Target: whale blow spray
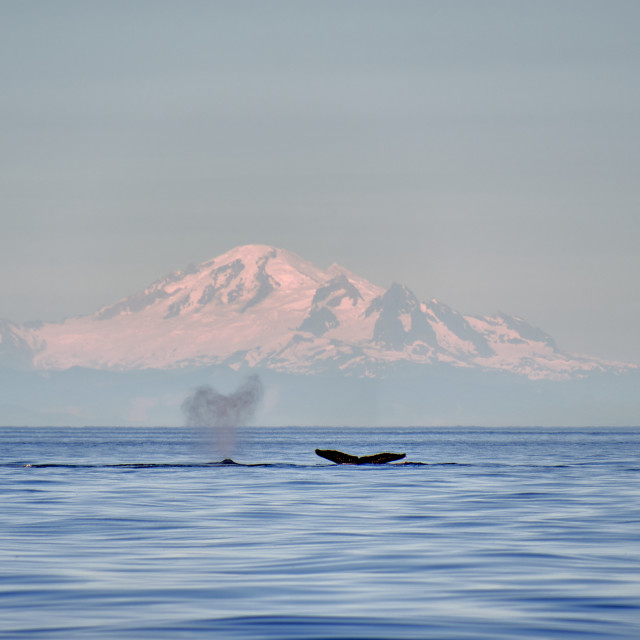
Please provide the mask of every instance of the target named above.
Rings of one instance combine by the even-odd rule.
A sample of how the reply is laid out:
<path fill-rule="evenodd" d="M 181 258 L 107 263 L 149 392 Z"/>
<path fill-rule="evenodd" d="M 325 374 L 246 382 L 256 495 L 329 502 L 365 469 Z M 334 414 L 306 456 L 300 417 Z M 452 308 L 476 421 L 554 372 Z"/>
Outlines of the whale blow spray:
<path fill-rule="evenodd" d="M 218 449 L 225 458 L 230 458 L 235 444 L 237 427 L 246 424 L 253 416 L 263 393 L 263 387 L 259 376 L 253 375 L 248 377 L 239 389 L 233 393 L 225 395 L 218 392 L 210 386 L 201 386 L 185 399 L 182 406 L 187 426 L 205 428 L 208 432 L 213 431 Z"/>

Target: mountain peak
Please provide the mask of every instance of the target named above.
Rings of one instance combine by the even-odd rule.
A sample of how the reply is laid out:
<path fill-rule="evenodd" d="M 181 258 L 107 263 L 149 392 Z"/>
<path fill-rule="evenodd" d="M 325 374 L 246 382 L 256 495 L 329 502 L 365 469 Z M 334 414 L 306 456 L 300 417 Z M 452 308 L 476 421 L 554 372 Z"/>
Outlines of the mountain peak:
<path fill-rule="evenodd" d="M 248 263 L 255 262 L 268 256 L 272 257 L 276 255 L 280 250 L 272 246 L 260 244 L 248 244 L 235 247 L 215 258 L 214 258 L 202 264 L 208 266 L 214 263 L 221 264 L 231 262 L 238 259 Z"/>
<path fill-rule="evenodd" d="M 380 313 L 374 328 L 374 340 L 394 350 L 399 350 L 419 342 L 419 349 L 423 354 L 425 351 L 425 344 L 432 347 L 436 345 L 435 333 L 421 309 L 419 301 L 413 292 L 404 285 L 394 282 L 377 303 Z"/>
<path fill-rule="evenodd" d="M 465 316 L 436 300 L 422 304 L 408 287 L 396 282 L 386 291 L 335 263 L 324 271 L 290 251 L 259 243 L 236 247 L 215 258 L 174 273 L 92 315 L 32 326 L 0 325 L 0 356 L 9 361 L 31 362 L 37 369 L 65 369 L 76 366 L 109 370 L 156 369 L 223 364 L 232 367 L 263 367 L 283 372 L 311 374 L 333 370 L 369 376 L 402 362 L 427 366 L 439 362 L 454 366 L 508 371 L 533 378 L 563 378 L 583 375 L 588 371 L 612 368 L 609 364 L 592 359 L 574 357 L 559 351 L 550 337 L 519 318 L 502 315 L 493 318 Z"/>

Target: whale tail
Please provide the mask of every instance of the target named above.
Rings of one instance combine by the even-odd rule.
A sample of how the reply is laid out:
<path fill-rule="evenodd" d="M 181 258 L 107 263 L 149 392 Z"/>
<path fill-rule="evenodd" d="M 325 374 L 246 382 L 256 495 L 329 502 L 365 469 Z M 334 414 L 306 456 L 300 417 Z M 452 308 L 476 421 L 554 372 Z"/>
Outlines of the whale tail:
<path fill-rule="evenodd" d="M 382 464 L 402 459 L 406 457 L 405 453 L 400 454 L 396 453 L 384 452 L 367 456 L 360 457 L 348 454 L 335 450 L 328 450 L 316 449 L 315 452 L 318 456 L 329 460 L 337 464 Z"/>

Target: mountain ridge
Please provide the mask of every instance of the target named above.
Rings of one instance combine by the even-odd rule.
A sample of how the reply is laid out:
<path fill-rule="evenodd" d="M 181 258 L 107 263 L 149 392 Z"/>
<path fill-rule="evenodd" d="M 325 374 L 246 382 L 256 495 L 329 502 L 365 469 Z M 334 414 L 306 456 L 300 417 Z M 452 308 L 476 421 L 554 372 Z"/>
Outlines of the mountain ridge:
<path fill-rule="evenodd" d="M 324 271 L 291 251 L 258 244 L 236 247 L 222 255 L 158 279 L 148 287 L 86 316 L 71 317 L 61 322 L 19 325 L 4 320 L 0 325 L 0 360 L 40 370 L 64 370 L 73 367 L 119 371 L 225 365 L 237 370 L 256 367 L 288 374 L 320 374 L 330 372 L 363 377 L 380 377 L 402 365 L 449 365 L 453 367 L 508 372 L 531 379 L 566 380 L 604 371 L 623 372 L 634 366 L 569 354 L 558 348 L 552 337 L 518 317 L 501 314 L 494 316 L 465 316 L 438 300 L 422 301 L 403 284 L 395 283 L 385 290 L 335 263 Z"/>

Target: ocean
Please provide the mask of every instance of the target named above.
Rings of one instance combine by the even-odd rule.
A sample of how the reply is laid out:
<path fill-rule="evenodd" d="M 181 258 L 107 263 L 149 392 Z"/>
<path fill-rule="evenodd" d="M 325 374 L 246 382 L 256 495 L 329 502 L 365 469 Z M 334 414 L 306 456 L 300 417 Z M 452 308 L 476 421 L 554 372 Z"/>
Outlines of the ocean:
<path fill-rule="evenodd" d="M 386 428 L 242 428 L 238 432 L 232 456 L 240 465 L 215 464 L 222 456 L 204 432 L 185 428 L 8 428 L 0 428 L 0 638 L 249 639 L 546 639 L 560 638 L 635 639 L 640 638 L 640 428 Z M 383 451 L 406 452 L 406 460 L 386 465 L 337 466 L 314 455 L 314 448 L 331 448 L 362 455 Z"/>

